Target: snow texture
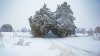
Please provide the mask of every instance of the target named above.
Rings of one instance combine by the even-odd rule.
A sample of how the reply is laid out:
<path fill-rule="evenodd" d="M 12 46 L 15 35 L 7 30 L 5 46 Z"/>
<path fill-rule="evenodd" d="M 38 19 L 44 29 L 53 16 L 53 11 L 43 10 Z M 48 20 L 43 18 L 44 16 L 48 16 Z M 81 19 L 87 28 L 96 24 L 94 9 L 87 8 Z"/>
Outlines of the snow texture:
<path fill-rule="evenodd" d="M 100 45 L 100 41 L 94 39 L 93 37 L 89 36 L 85 35 L 87 36 L 78 33 L 77 36 L 79 37 L 69 37 L 65 38 L 67 37 L 63 38 L 53 38 L 57 36 L 52 35 L 54 34 L 49 33 L 45 36 L 46 38 L 33 38 L 31 34 L 27 32 L 26 33 L 22 32 L 23 33 L 19 32 L 1 32 L 2 36 L 2 40 L 0 40 L 0 44 L 4 45 L 2 46 L 4 47 L 0 46 L 0 56 L 100 56 L 100 48 L 99 50 Z M 54 37 L 52 38 L 48 38 L 49 37 Z"/>

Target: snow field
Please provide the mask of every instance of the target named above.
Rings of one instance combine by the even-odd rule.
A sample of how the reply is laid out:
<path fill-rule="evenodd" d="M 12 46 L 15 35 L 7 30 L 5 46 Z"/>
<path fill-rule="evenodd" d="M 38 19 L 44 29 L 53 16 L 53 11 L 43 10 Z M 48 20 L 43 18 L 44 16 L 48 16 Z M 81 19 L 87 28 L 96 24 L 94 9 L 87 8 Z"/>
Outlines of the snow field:
<path fill-rule="evenodd" d="M 84 36 L 84 38 L 81 34 L 81 37 L 79 33 L 78 36 L 79 37 L 71 37 L 59 38 L 32 38 L 32 35 L 29 33 L 25 33 L 11 32 L 12 33 L 8 32 L 2 32 L 3 38 L 2 36 L 2 41 L 0 41 L 1 42 L 0 45 L 2 42 L 2 46 L 0 48 L 1 52 L 0 50 L 0 56 L 100 56 L 100 51 L 99 49 L 100 45 L 100 41 L 96 40 L 95 40 L 90 36 Z M 51 36 L 52 37 L 53 37 L 53 35 Z M 48 36 L 44 36 L 47 37 L 48 37 Z M 50 33 L 49 36 L 50 37 Z"/>

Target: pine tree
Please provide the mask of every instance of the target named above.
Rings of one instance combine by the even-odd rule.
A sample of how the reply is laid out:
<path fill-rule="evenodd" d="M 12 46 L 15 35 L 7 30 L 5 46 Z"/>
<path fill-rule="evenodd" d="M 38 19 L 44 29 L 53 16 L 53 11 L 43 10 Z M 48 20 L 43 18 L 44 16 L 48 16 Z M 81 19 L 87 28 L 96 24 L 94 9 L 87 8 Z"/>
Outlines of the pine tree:
<path fill-rule="evenodd" d="M 43 8 L 42 8 L 38 11 L 36 13 L 33 18 L 32 15 L 29 19 L 30 25 L 32 32 L 33 35 L 37 37 L 42 37 L 46 34 L 48 33 L 51 28 L 53 23 L 51 22 L 54 20 L 51 20 L 52 16 L 52 12 L 47 8 L 46 9 L 46 4 L 44 4 Z"/>
<path fill-rule="evenodd" d="M 36 13 L 33 18 L 33 16 L 32 15 L 29 19 L 29 21 L 31 29 L 33 35 L 37 37 L 42 37 L 49 32 L 50 29 L 52 32 L 60 37 L 64 37 L 70 35 L 75 34 L 75 31 L 76 27 L 74 23 L 75 17 L 73 17 L 73 13 L 71 9 L 70 10 L 70 5 L 67 5 L 67 2 L 62 3 L 64 4 L 58 5 L 58 6 L 56 11 L 52 13 L 50 10 L 51 9 L 46 8 L 46 4 L 44 4 L 44 6 L 38 11 Z"/>
<path fill-rule="evenodd" d="M 58 5 L 57 10 L 53 13 L 55 22 L 53 29 L 52 27 L 52 32 L 57 35 L 61 37 L 63 37 L 73 34 L 75 34 L 75 31 L 76 27 L 74 23 L 75 17 L 73 17 L 73 13 L 71 9 L 70 10 L 70 5 L 67 5 L 67 2 L 62 3 L 64 4 Z"/>

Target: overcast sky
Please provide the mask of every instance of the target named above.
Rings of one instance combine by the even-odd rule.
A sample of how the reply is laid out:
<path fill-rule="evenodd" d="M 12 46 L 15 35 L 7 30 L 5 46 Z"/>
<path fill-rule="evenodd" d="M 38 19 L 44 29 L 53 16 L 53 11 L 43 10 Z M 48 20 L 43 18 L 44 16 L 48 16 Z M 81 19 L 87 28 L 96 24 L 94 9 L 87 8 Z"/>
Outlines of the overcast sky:
<path fill-rule="evenodd" d="M 48 8 L 50 8 L 52 12 L 56 10 L 58 4 L 59 5 L 61 4 L 65 1 L 70 5 L 71 5 L 71 8 L 74 13 L 75 18 L 76 16 L 75 25 L 79 28 L 95 28 L 96 26 L 100 26 L 100 0 L 4 0 L 0 0 L 0 26 L 2 26 L 4 24 L 10 24 L 12 25 L 14 29 L 20 29 L 24 27 L 30 28 L 28 20 L 29 17 L 34 15 L 36 11 L 40 9 L 43 5 L 45 3 L 46 3 Z"/>

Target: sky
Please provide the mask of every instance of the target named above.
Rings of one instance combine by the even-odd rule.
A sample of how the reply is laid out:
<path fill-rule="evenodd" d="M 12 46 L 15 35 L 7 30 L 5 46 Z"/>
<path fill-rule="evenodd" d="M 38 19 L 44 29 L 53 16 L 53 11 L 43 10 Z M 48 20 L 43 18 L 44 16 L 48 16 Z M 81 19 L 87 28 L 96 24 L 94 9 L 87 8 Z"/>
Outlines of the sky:
<path fill-rule="evenodd" d="M 24 27 L 28 28 L 29 30 L 30 28 L 28 19 L 30 16 L 34 16 L 36 11 L 38 11 L 41 7 L 42 9 L 43 4 L 46 3 L 48 8 L 50 8 L 53 13 L 56 9 L 58 4 L 59 5 L 63 3 L 63 2 L 67 2 L 71 7 L 72 10 L 74 14 L 73 16 L 76 17 L 76 20 L 74 21 L 76 26 L 79 28 L 84 28 L 88 29 L 91 28 L 95 28 L 96 26 L 100 26 L 100 0 L 0 0 L 0 27 L 4 24 L 8 24 L 12 25 L 12 26 L 16 31 L 16 29 L 20 29 Z"/>

